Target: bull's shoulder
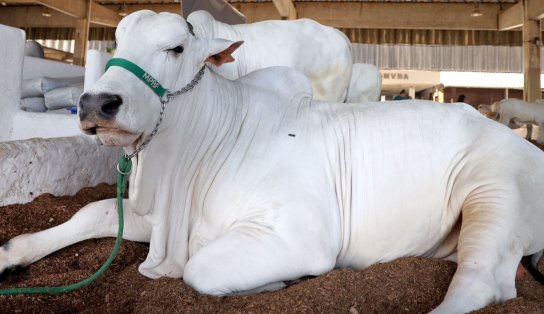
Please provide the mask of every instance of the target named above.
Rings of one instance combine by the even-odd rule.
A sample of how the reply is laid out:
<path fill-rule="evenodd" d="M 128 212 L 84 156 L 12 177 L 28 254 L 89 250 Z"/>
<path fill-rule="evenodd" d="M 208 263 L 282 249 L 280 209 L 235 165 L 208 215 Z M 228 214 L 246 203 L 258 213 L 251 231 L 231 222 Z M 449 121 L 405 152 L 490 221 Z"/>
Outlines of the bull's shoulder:
<path fill-rule="evenodd" d="M 312 97 L 313 94 L 310 79 L 301 72 L 292 68 L 280 66 L 275 66 L 254 71 L 238 79 L 239 82 L 250 88 L 269 92 L 280 97 L 284 97 L 291 98 L 295 96 Z"/>

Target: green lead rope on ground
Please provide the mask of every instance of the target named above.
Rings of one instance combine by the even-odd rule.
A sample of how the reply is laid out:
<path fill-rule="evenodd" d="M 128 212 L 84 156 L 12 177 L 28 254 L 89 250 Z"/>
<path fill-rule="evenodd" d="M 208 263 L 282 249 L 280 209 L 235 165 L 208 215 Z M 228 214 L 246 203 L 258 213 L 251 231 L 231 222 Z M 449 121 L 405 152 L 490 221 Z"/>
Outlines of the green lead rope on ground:
<path fill-rule="evenodd" d="M 38 287 L 18 288 L 0 289 L 0 295 L 34 294 L 59 294 L 68 292 L 82 288 L 88 285 L 100 277 L 112 263 L 119 251 L 122 239 L 124 225 L 123 212 L 123 196 L 126 189 L 127 177 L 131 171 L 132 165 L 131 160 L 124 155 L 122 155 L 119 160 L 117 182 L 117 204 L 119 219 L 119 225 L 117 237 L 112 251 L 109 257 L 103 265 L 91 276 L 77 283 L 69 285 L 57 287 Z"/>

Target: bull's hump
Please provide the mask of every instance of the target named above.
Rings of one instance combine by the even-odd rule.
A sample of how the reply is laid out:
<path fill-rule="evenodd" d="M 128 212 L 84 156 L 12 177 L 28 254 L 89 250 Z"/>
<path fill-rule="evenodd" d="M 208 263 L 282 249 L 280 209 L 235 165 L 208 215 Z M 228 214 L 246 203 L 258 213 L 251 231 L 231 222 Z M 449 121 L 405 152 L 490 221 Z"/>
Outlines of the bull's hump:
<path fill-rule="evenodd" d="M 215 34 L 213 34 L 213 24 L 218 23 L 209 12 L 203 10 L 199 10 L 193 12 L 188 15 L 186 21 L 191 24 L 196 35 L 201 37 L 208 38 L 216 38 Z M 220 37 L 226 39 L 231 39 L 224 37 Z"/>
<path fill-rule="evenodd" d="M 248 86 L 270 91 L 275 94 L 281 95 L 290 98 L 290 96 L 303 96 L 312 97 L 313 93 L 311 83 L 308 77 L 299 71 L 288 67 L 276 66 L 254 71 L 237 80 Z"/>

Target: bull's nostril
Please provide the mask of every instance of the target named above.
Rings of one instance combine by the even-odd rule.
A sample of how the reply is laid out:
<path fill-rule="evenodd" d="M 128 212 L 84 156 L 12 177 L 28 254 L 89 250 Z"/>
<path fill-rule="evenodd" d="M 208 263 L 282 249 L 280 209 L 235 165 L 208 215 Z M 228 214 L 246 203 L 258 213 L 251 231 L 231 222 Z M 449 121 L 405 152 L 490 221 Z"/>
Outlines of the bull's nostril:
<path fill-rule="evenodd" d="M 101 111 L 106 115 L 112 117 L 116 115 L 118 113 L 119 109 L 123 102 L 121 97 L 117 95 L 108 95 L 108 97 L 104 102 L 101 108 Z"/>
<path fill-rule="evenodd" d="M 79 116 L 81 121 L 88 120 L 93 120 L 99 119 L 110 120 L 114 118 L 119 111 L 120 107 L 123 103 L 123 99 L 120 95 L 105 93 L 100 93 L 96 94 L 90 93 L 85 93 L 80 97 L 79 106 Z"/>
<path fill-rule="evenodd" d="M 94 127 L 91 127 L 93 128 L 90 128 L 86 130 L 83 131 L 86 133 L 92 135 L 96 135 L 97 133 L 96 129 L 98 128 Z"/>

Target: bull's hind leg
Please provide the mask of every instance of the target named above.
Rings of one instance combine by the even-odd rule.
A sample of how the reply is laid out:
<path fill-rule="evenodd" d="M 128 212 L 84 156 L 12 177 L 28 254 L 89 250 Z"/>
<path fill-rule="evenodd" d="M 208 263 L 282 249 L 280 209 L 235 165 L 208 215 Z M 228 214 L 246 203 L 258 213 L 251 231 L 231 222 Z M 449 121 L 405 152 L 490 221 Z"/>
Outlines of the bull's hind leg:
<path fill-rule="evenodd" d="M 516 296 L 515 279 L 516 271 L 523 252 L 522 246 L 514 227 L 517 220 L 516 213 L 518 207 L 513 200 L 517 199 L 516 193 L 505 189 L 497 189 L 497 193 L 478 193 L 478 197 L 469 197 L 462 210 L 463 220 L 458 245 L 458 267 L 444 300 L 433 312 L 438 313 L 464 313 L 481 308 L 489 304 L 505 301 Z M 489 197 L 483 197 L 484 194 L 498 194 L 501 196 Z"/>
<path fill-rule="evenodd" d="M 0 247 L 0 273 L 12 268 L 29 265 L 47 255 L 70 245 L 87 239 L 105 237 L 116 237 L 118 230 L 118 216 L 115 198 L 92 203 L 84 207 L 65 223 L 49 229 L 31 234 L 22 234 L 12 239 Z M 123 238 L 135 241 L 149 242 L 151 226 L 144 218 L 133 213 L 128 207 L 128 202 L 124 201 L 124 229 Z"/>

